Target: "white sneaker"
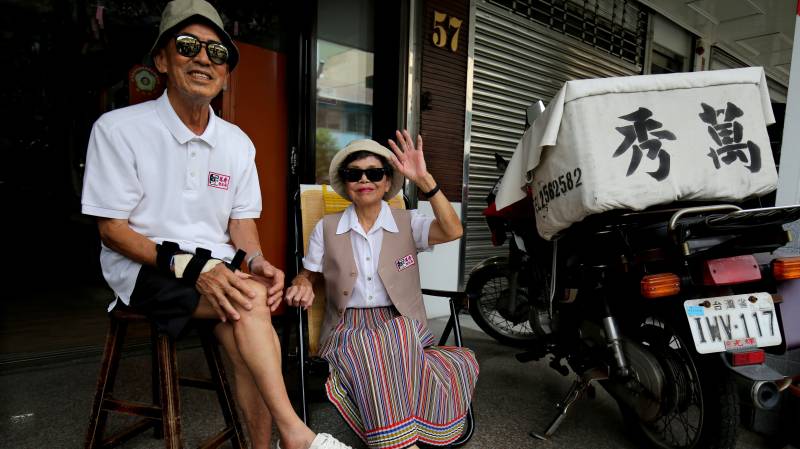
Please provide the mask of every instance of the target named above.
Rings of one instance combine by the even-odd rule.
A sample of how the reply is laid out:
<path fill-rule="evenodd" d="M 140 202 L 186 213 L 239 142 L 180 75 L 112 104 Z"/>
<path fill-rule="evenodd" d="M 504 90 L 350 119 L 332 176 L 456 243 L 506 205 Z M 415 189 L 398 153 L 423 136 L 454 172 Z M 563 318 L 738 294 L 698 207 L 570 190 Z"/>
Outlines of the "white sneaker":
<path fill-rule="evenodd" d="M 351 449 L 353 448 L 342 443 L 336 439 L 331 435 L 326 433 L 318 433 L 308 449 Z M 277 449 L 281 449 L 280 442 L 277 442 Z"/>
<path fill-rule="evenodd" d="M 352 449 L 351 447 L 346 445 L 342 443 L 331 435 L 326 433 L 318 433 L 309 448 L 310 449 Z"/>

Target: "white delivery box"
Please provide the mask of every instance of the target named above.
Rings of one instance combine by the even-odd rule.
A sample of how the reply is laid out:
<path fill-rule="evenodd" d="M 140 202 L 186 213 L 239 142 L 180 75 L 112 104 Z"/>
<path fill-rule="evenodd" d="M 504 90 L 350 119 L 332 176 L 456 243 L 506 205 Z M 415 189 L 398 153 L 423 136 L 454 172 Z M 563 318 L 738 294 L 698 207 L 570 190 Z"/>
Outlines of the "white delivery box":
<path fill-rule="evenodd" d="M 641 210 L 651 206 L 689 200 L 737 201 L 771 192 L 776 188 L 777 175 L 766 127 L 774 121 L 763 68 L 753 67 L 729 70 L 568 81 L 551 101 L 545 111 L 523 135 L 504 177 L 496 201 L 499 209 L 523 198 L 526 182 L 532 186 L 538 231 L 548 241 L 561 231 L 590 215 L 616 209 Z"/>

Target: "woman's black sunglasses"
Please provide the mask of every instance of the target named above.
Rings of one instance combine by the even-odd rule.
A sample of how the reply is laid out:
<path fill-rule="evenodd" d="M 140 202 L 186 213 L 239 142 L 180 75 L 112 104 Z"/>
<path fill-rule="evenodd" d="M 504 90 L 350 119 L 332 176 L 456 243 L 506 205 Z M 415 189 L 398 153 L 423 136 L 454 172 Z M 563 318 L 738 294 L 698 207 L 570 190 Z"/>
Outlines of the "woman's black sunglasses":
<path fill-rule="evenodd" d="M 356 182 L 360 181 L 363 175 L 366 174 L 367 179 L 372 182 L 377 182 L 383 179 L 385 175 L 390 175 L 392 170 L 385 168 L 370 168 L 366 169 L 348 168 L 344 168 L 339 171 L 341 177 L 348 182 Z"/>
<path fill-rule="evenodd" d="M 223 44 L 216 41 L 202 41 L 195 36 L 187 33 L 183 33 L 175 36 L 176 51 L 182 56 L 192 58 L 198 55 L 204 45 L 209 59 L 213 64 L 221 65 L 227 62 L 229 55 L 229 49 Z"/>

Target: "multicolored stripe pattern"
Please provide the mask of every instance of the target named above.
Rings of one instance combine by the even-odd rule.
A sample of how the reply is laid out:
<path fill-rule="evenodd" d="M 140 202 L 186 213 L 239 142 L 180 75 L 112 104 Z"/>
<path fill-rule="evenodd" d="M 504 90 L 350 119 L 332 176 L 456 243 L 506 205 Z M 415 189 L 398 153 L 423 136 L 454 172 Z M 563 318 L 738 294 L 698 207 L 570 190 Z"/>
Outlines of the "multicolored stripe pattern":
<path fill-rule="evenodd" d="M 479 369 L 474 353 L 466 348 L 446 346 L 433 347 L 434 337 L 420 322 L 400 315 L 393 307 L 361 309 L 347 309 L 342 320 L 321 349 L 320 355 L 330 363 L 331 373 L 326 385 L 328 397 L 351 427 L 370 448 L 402 448 L 420 442 L 436 446 L 446 445 L 456 440 L 463 431 L 464 421 L 473 393 Z"/>

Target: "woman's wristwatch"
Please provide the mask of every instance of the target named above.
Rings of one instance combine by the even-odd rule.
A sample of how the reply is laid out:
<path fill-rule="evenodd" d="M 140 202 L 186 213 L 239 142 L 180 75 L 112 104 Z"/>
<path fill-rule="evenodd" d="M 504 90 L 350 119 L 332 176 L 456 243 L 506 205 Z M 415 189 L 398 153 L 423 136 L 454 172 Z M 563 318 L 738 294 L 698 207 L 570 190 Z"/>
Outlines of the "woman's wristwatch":
<path fill-rule="evenodd" d="M 429 199 L 437 193 L 439 192 L 440 188 L 440 187 L 437 183 L 430 191 L 426 192 L 422 191 L 423 195 L 428 199 Z"/>

